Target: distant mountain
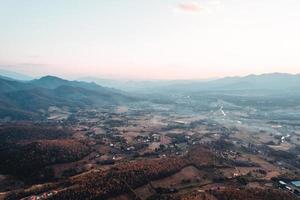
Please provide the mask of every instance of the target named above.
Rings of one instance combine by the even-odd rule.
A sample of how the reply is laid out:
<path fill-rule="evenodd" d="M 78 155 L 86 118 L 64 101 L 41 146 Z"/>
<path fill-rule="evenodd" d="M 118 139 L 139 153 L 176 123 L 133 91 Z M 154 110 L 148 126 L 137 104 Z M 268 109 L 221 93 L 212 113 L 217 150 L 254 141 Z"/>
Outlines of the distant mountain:
<path fill-rule="evenodd" d="M 210 81 L 203 82 L 193 81 L 188 82 L 181 84 L 182 83 L 176 84 L 171 84 L 167 86 L 163 87 L 156 88 L 156 91 L 170 91 L 168 92 L 175 91 L 189 92 L 212 91 L 250 91 L 256 90 L 267 91 L 265 90 L 277 92 L 282 91 L 300 91 L 300 75 L 296 75 L 280 73 L 270 73 L 272 74 L 252 75 L 241 77 L 228 77 Z"/>
<path fill-rule="evenodd" d="M 33 77 L 23 74 L 15 72 L 2 69 L 0 69 L 0 76 L 7 77 L 11 79 L 26 81 L 34 79 L 33 78 Z"/>
<path fill-rule="evenodd" d="M 8 80 L 12 80 L 10 81 L 14 80 L 15 80 L 15 79 L 8 77 L 0 75 L 0 79 Z"/>
<path fill-rule="evenodd" d="M 189 91 L 210 91 L 223 90 L 227 91 L 250 90 L 269 90 L 273 91 L 286 90 L 296 90 L 300 89 L 300 75 L 296 75 L 283 73 L 269 73 L 271 74 L 254 75 L 250 75 L 242 77 L 227 77 L 218 79 L 208 80 L 172 80 L 170 81 L 166 80 L 138 81 L 134 81 L 102 79 L 93 78 L 89 77 L 80 79 L 86 81 L 94 82 L 105 86 L 117 88 L 128 91 L 141 92 L 149 92 L 184 91 L 188 92 Z"/>
<path fill-rule="evenodd" d="M 8 116 L 14 118 L 29 118 L 38 116 L 39 112 L 42 110 L 48 110 L 48 108 L 52 106 L 61 107 L 65 106 L 71 108 L 94 106 L 101 106 L 122 104 L 137 100 L 137 98 L 128 95 L 120 91 L 113 89 L 100 86 L 94 83 L 89 83 L 77 81 L 70 81 L 52 76 L 47 76 L 34 80 L 25 82 L 0 78 L 0 118 L 6 117 Z"/>
<path fill-rule="evenodd" d="M 61 86 L 69 86 L 87 89 L 90 90 L 97 90 L 95 91 L 102 90 L 109 90 L 110 92 L 114 91 L 116 92 L 120 92 L 122 91 L 118 91 L 111 88 L 106 88 L 99 85 L 93 82 L 77 81 L 70 81 L 53 76 L 46 76 L 39 79 L 36 79 L 29 82 L 31 84 L 35 87 L 37 86 L 49 89 L 54 89 Z"/>
<path fill-rule="evenodd" d="M 4 77 L 0 77 L 0 93 L 10 92 L 12 91 L 28 89 L 30 88 L 30 84 L 15 80 Z"/>
<path fill-rule="evenodd" d="M 287 89 L 291 90 L 296 89 L 300 89 L 300 75 L 296 75 L 280 73 L 270 73 L 272 74 L 252 75 L 251 75 L 243 77 L 230 77 L 221 79 L 208 83 L 208 86 L 213 89 L 236 90 L 283 90 Z"/>
<path fill-rule="evenodd" d="M 94 83 L 90 83 L 82 81 L 69 81 L 58 77 L 52 76 L 46 76 L 44 77 L 39 78 L 41 79 L 36 79 L 29 81 L 22 81 L 8 78 L 4 77 L 0 77 L 0 83 L 2 83 L 0 86 L 0 93 L 12 91 L 31 89 L 38 88 L 53 89 L 57 88 L 61 86 L 69 86 L 87 89 L 90 90 L 107 90 L 111 92 L 117 92 L 121 93 L 122 92 L 111 88 L 106 88 L 101 86 Z"/>
<path fill-rule="evenodd" d="M 28 81 L 20 81 L 5 77 L 0 77 L 0 119 L 9 116 L 12 118 L 28 119 L 29 118 L 40 117 L 41 111 L 46 112 L 51 106 L 62 107 L 67 107 L 71 109 L 80 108 L 91 106 L 100 106 L 124 104 L 142 99 L 143 98 L 156 103 L 172 103 L 169 97 L 173 98 L 180 93 L 189 95 L 196 94 L 205 94 L 205 92 L 210 92 L 222 94 L 232 93 L 247 95 L 269 94 L 282 95 L 300 95 L 300 75 L 273 73 L 274 74 L 252 75 L 241 77 L 230 77 L 209 81 L 144 81 L 135 81 L 123 83 L 123 87 L 127 88 L 127 91 L 135 91 L 135 96 L 130 95 L 129 93 L 111 88 L 101 86 L 93 82 L 75 81 L 70 81 L 52 76 L 46 76 L 41 78 Z M 115 84 L 122 85 L 122 81 Z"/>
<path fill-rule="evenodd" d="M 115 88 L 120 89 L 124 91 L 137 92 L 147 92 L 145 93 L 151 92 L 157 88 L 167 87 L 175 85 L 184 85 L 190 83 L 199 83 L 209 81 L 207 80 L 124 80 L 104 79 L 92 77 L 84 77 L 77 80 L 94 83 L 107 87 Z M 211 79 L 209 80 L 213 80 L 215 79 Z"/>

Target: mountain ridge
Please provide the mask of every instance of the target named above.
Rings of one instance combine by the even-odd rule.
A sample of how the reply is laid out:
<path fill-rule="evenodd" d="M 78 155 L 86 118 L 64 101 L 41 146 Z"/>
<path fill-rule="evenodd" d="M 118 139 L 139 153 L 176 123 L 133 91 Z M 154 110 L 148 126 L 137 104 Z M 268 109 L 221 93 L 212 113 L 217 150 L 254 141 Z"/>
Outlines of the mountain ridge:
<path fill-rule="evenodd" d="M 113 89 L 100 86 L 94 83 L 89 83 L 77 81 L 70 81 L 53 76 L 46 76 L 41 78 L 26 82 L 14 80 L 0 79 L 0 118 L 13 117 L 19 116 L 15 113 L 20 113 L 21 119 L 27 119 L 33 117 L 41 116 L 40 110 L 48 110 L 49 107 L 56 106 L 56 107 L 83 108 L 95 106 L 102 106 L 122 104 L 137 100 L 137 98 L 120 91 Z"/>
<path fill-rule="evenodd" d="M 300 74 L 296 74 L 282 73 L 277 72 L 273 73 L 268 73 L 256 75 L 257 74 L 250 74 L 246 76 L 232 76 L 226 77 L 210 80 L 176 80 L 138 81 L 115 81 L 111 79 L 102 79 L 92 78 L 80 79 L 86 81 L 91 80 L 95 82 L 100 84 L 102 83 L 107 86 L 114 87 L 120 89 L 132 91 L 141 91 L 145 89 L 154 90 L 154 89 L 165 90 L 191 90 L 195 91 L 200 90 L 253 90 L 265 89 L 270 90 L 275 89 L 274 86 L 278 87 L 278 89 L 290 89 L 297 88 L 297 85 L 300 85 Z"/>

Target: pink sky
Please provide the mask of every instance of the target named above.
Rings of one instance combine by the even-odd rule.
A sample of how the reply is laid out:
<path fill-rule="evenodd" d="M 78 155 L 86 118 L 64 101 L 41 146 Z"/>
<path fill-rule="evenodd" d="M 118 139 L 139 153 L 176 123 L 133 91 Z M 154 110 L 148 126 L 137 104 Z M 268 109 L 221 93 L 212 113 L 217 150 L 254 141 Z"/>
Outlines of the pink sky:
<path fill-rule="evenodd" d="M 156 0 L 150 1 L 146 0 L 102 1 L 92 0 L 88 2 L 81 0 L 74 2 L 70 0 L 39 1 L 35 0 L 24 1 L 10 0 L 5 0 L 0 2 L 0 68 L 38 76 L 50 74 L 74 78 L 85 76 L 91 76 L 107 78 L 144 79 L 195 79 L 276 72 L 300 73 L 300 25 L 300 2 L 295 0 L 254 0 L 250 1 L 224 0 L 168 0 L 162 1 Z"/>

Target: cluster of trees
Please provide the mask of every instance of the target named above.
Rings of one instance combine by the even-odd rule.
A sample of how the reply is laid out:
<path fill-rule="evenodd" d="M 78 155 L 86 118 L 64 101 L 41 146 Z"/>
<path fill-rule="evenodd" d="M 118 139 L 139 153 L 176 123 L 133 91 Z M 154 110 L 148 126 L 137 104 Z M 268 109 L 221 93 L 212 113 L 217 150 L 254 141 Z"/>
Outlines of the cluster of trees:
<path fill-rule="evenodd" d="M 298 156 L 294 153 L 286 151 L 280 150 L 276 150 L 270 149 L 269 154 L 269 155 L 274 157 L 277 160 L 288 159 L 286 160 L 291 159 L 296 159 L 297 157 Z"/>
<path fill-rule="evenodd" d="M 188 142 L 188 139 L 184 136 L 186 135 L 180 134 L 173 134 L 171 133 L 166 135 L 172 139 L 172 143 L 176 144 L 177 143 L 183 143 Z"/>
<path fill-rule="evenodd" d="M 106 171 L 94 170 L 84 174 L 70 178 L 71 183 L 72 186 L 54 196 L 53 199 L 87 199 L 104 199 L 118 194 L 130 192 L 130 190 L 146 184 L 153 180 L 160 179 L 173 174 L 185 167 L 192 164 L 198 167 L 208 167 L 213 165 L 213 154 L 209 148 L 204 146 L 195 146 L 189 151 L 188 155 L 180 157 L 172 157 L 160 159 L 137 160 L 125 163 L 121 163 Z"/>
<path fill-rule="evenodd" d="M 289 181 L 300 180 L 300 174 L 296 171 L 291 171 L 287 172 L 276 177 L 274 177 L 271 179 L 275 182 L 279 182 L 277 181 L 281 180 L 288 182 Z"/>
<path fill-rule="evenodd" d="M 143 185 L 148 183 L 149 181 L 162 178 L 170 175 L 180 170 L 189 163 L 183 158 L 174 158 L 143 160 L 120 164 L 113 168 L 107 171 L 92 171 L 81 176 L 71 178 L 71 182 L 77 187 L 71 187 L 57 194 L 53 199 L 103 199 L 122 193 L 128 192 L 132 189 Z"/>
<path fill-rule="evenodd" d="M 0 126 L 0 174 L 6 174 L 13 175 L 28 182 L 36 182 L 47 181 L 53 178 L 53 171 L 50 166 L 51 165 L 55 164 L 75 161 L 80 159 L 90 152 L 90 148 L 83 142 L 70 139 L 73 133 L 69 130 L 64 128 L 51 127 L 47 125 L 25 124 L 20 123 L 16 124 L 9 124 Z"/>
<path fill-rule="evenodd" d="M 6 144 L 5 148 L 0 149 L 0 172 L 4 174 L 10 174 L 26 180 L 30 182 L 41 181 L 46 181 L 53 177 L 53 173 L 51 168 L 47 167 L 53 164 L 69 162 L 75 161 L 80 159 L 89 153 L 90 150 L 88 146 L 80 142 L 74 140 L 68 139 L 64 139 L 60 140 L 46 140 L 36 141 L 31 143 L 25 144 Z"/>
<path fill-rule="evenodd" d="M 7 143 L 14 143 L 26 140 L 34 141 L 35 140 L 49 139 L 49 140 L 53 139 L 66 138 L 71 136 L 72 132 L 68 129 L 52 127 L 45 125 L 23 124 L 8 124 L 10 125 L 6 125 L 0 126 L 0 144 Z"/>
<path fill-rule="evenodd" d="M 147 200 L 209 200 L 216 199 L 207 193 L 203 193 L 205 192 L 200 193 L 196 191 L 190 191 L 187 193 L 166 194 L 156 194 L 148 198 Z"/>
<path fill-rule="evenodd" d="M 152 196 L 147 200 L 158 200 L 156 199 L 163 200 L 209 200 L 213 199 L 220 200 L 294 200 L 298 199 L 294 196 L 288 193 L 282 191 L 269 189 L 260 189 L 257 188 L 253 189 L 246 189 L 242 190 L 232 189 L 227 189 L 223 191 L 216 190 L 214 191 L 204 192 L 200 193 L 195 191 L 194 192 L 190 192 L 183 194 L 177 194 L 163 195 L 157 194 Z"/>
<path fill-rule="evenodd" d="M 278 190 L 270 189 L 265 189 L 254 188 L 250 189 L 245 189 L 241 190 L 235 189 L 228 189 L 221 191 L 213 191 L 213 195 L 219 200 L 264 200 L 268 199 L 273 200 L 296 200 L 297 198 L 292 194 Z"/>
<path fill-rule="evenodd" d="M 202 145 L 196 145 L 191 148 L 186 156 L 187 160 L 196 167 L 199 168 L 206 167 L 210 167 L 214 165 L 217 158 L 216 157 L 212 151 L 207 147 Z"/>

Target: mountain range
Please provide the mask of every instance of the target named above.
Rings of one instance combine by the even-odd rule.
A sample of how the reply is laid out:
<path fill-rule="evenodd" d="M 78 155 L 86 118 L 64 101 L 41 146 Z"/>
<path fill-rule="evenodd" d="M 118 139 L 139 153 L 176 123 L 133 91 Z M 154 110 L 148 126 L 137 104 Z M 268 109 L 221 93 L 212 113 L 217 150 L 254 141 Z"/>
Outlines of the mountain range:
<path fill-rule="evenodd" d="M 280 73 L 273 73 L 269 74 L 255 75 L 250 75 L 243 77 L 228 77 L 212 81 L 209 81 L 204 84 L 188 84 L 183 87 L 188 88 L 192 90 L 247 90 L 270 90 L 274 91 L 291 90 L 295 90 L 300 89 L 300 76 L 298 73 L 297 75 Z"/>
<path fill-rule="evenodd" d="M 40 110 L 48 110 L 48 108 L 52 106 L 61 107 L 67 106 L 71 109 L 74 108 L 92 106 L 101 106 L 122 104 L 136 100 L 137 98 L 128 95 L 121 91 L 114 89 L 100 86 L 94 83 L 90 83 L 77 81 L 70 81 L 52 76 L 46 76 L 39 79 L 35 79 L 30 81 L 26 81 L 12 80 L 14 79 L 0 77 L 0 118 L 8 117 L 22 119 L 34 118 L 39 117 Z"/>
<path fill-rule="evenodd" d="M 228 77 L 216 79 L 208 80 L 174 80 L 168 81 L 164 80 L 150 81 L 121 81 L 106 79 L 101 79 L 89 77 L 79 79 L 85 81 L 91 81 L 103 85 L 116 88 L 119 88 L 126 91 L 137 91 L 141 92 L 146 90 L 153 91 L 191 91 L 195 92 L 200 91 L 227 91 L 250 90 L 270 90 L 274 91 L 287 90 L 296 90 L 300 89 L 300 74 L 274 73 L 268 73 L 270 74 L 254 75 L 250 75 L 242 77 Z"/>
<path fill-rule="evenodd" d="M 3 78 L 16 79 L 14 80 L 28 81 L 33 79 L 33 77 L 25 74 L 16 72 L 3 69 L 1 69 L 1 68 L 6 67 L 8 66 L 4 66 L 0 65 L 0 71 L 1 76 L 0 77 Z"/>
<path fill-rule="evenodd" d="M 146 99 L 150 101 L 154 99 L 156 104 L 164 97 L 170 94 L 183 93 L 193 94 L 207 92 L 217 92 L 220 94 L 239 92 L 247 95 L 266 94 L 274 93 L 282 95 L 285 94 L 298 95 L 300 90 L 300 75 L 277 73 L 272 74 L 252 75 L 241 77 L 229 77 L 213 80 L 204 81 L 192 80 L 166 81 L 121 81 L 105 79 L 99 79 L 93 78 L 94 82 L 88 82 L 87 78 L 83 81 L 71 81 L 53 76 L 47 76 L 37 79 L 27 81 L 21 80 L 16 80 L 12 77 L 8 77 L 0 75 L 0 118 L 4 118 L 8 116 L 14 119 L 23 119 L 40 118 L 41 111 L 46 112 L 51 106 L 62 107 L 66 107 L 73 109 L 86 107 L 114 105 L 124 104 Z M 101 83 L 110 87 L 104 87 L 97 84 Z"/>

